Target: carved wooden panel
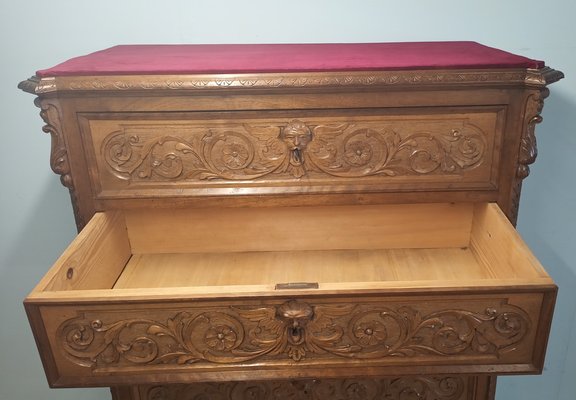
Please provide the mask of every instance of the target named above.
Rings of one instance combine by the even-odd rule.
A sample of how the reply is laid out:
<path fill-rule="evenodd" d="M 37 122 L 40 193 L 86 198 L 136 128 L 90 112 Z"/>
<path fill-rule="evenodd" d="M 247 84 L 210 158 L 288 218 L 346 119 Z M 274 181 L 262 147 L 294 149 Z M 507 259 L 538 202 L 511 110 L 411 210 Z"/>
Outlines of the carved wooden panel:
<path fill-rule="evenodd" d="M 417 299 L 408 301 L 399 299 L 297 300 L 273 300 L 247 305 L 237 301 L 215 305 L 208 302 L 198 302 L 177 308 L 170 307 L 141 310 L 111 306 L 106 309 L 85 307 L 45 310 L 48 333 L 60 373 L 74 375 L 99 375 L 103 372 L 129 376 L 135 372 L 157 373 L 168 369 L 174 372 L 239 371 L 248 372 L 251 366 L 293 369 L 293 374 L 302 374 L 308 368 L 344 366 L 348 369 L 378 366 L 383 374 L 387 365 L 393 370 L 399 367 L 418 369 L 419 362 L 443 366 L 442 372 L 461 370 L 463 365 L 481 363 L 487 371 L 507 370 L 505 364 L 531 364 L 533 348 L 539 319 L 542 296 L 533 294 L 507 297 L 430 299 L 424 303 Z M 483 366 L 473 366 L 477 372 Z"/>
<path fill-rule="evenodd" d="M 142 387 L 139 391 L 141 400 L 196 400 L 200 399 L 221 400 L 324 400 L 328 399 L 349 400 L 406 400 L 410 399 L 429 400 L 467 400 L 474 387 L 475 379 L 470 377 L 462 376 L 451 376 L 433 377 L 418 376 L 412 377 L 369 379 L 362 378 L 339 380 L 332 379 L 320 380 L 242 382 L 210 383 L 202 383 L 186 385 L 169 385 Z"/>
<path fill-rule="evenodd" d="M 494 189 L 497 174 L 500 134 L 498 109 L 472 109 L 468 112 L 421 115 L 365 115 L 300 117 L 295 113 L 279 118 L 257 118 L 252 114 L 242 113 L 218 120 L 221 116 L 191 115 L 186 119 L 170 119 L 164 114 L 153 120 L 130 120 L 124 115 L 85 116 L 83 132 L 90 137 L 88 157 L 93 166 L 92 179 L 99 197 L 121 197 L 129 192 L 133 195 L 144 195 L 152 190 L 157 195 L 174 195 L 183 189 L 218 189 L 236 186 L 240 183 L 247 188 L 299 187 L 308 186 L 307 191 L 322 190 L 338 191 L 370 188 L 383 190 L 408 189 L 414 186 L 433 188 L 465 188 Z"/>

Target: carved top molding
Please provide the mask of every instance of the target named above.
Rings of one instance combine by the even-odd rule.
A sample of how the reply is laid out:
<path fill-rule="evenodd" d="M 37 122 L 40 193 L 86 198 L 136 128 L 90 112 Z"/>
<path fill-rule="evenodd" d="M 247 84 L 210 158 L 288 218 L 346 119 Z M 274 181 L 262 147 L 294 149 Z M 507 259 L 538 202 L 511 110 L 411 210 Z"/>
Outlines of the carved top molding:
<path fill-rule="evenodd" d="M 263 89 L 286 88 L 331 88 L 420 86 L 487 85 L 523 85 L 544 87 L 565 77 L 562 72 L 546 67 L 541 69 L 476 70 L 432 70 L 386 71 L 330 72 L 247 74 L 168 75 L 82 76 L 40 78 L 36 76 L 20 83 L 18 87 L 26 92 L 39 95 L 57 92 L 68 92 L 101 91 L 124 92 L 163 90 L 174 91 L 190 90 Z"/>

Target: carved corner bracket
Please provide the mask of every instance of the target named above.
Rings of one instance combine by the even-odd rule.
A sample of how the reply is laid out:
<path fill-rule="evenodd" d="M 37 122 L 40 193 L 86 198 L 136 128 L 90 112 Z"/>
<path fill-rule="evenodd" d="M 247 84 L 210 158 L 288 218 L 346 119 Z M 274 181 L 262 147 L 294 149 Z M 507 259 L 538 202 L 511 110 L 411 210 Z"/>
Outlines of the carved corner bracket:
<path fill-rule="evenodd" d="M 85 224 L 80 215 L 75 187 L 72 176 L 68 153 L 62 130 L 62 121 L 59 109 L 56 105 L 36 97 L 35 105 L 40 108 L 40 115 L 45 124 L 42 128 L 43 132 L 51 134 L 51 144 L 50 165 L 53 172 L 59 175 L 62 185 L 69 189 L 76 222 L 79 228 L 83 227 Z"/>
<path fill-rule="evenodd" d="M 537 143 L 535 133 L 535 126 L 544 120 L 540 115 L 543 109 L 544 104 L 544 100 L 549 94 L 549 90 L 545 88 L 538 92 L 530 94 L 526 99 L 525 108 L 525 118 L 523 126 L 517 169 L 516 174 L 517 178 L 522 179 L 526 178 L 530 172 L 529 165 L 533 164 L 537 157 Z"/>
<path fill-rule="evenodd" d="M 37 98 L 35 103 L 41 110 L 40 115 L 45 124 L 42 128 L 43 132 L 51 134 L 51 146 L 50 165 L 54 173 L 59 174 L 62 185 L 72 190 L 74 189 L 72 178 L 70 174 L 70 165 L 66 147 L 62 132 L 61 118 L 58 108 L 53 104 L 41 101 Z"/>
<path fill-rule="evenodd" d="M 543 121 L 541 114 L 544 104 L 544 100 L 549 96 L 549 89 L 544 87 L 540 90 L 529 94 L 525 101 L 525 110 L 524 114 L 525 118 L 522 127 L 522 132 L 518 156 L 518 161 L 515 174 L 515 183 L 513 187 L 511 213 L 510 218 L 513 223 L 517 221 L 522 182 L 530 173 L 530 165 L 535 162 L 538 154 L 537 143 L 535 132 L 536 125 Z"/>

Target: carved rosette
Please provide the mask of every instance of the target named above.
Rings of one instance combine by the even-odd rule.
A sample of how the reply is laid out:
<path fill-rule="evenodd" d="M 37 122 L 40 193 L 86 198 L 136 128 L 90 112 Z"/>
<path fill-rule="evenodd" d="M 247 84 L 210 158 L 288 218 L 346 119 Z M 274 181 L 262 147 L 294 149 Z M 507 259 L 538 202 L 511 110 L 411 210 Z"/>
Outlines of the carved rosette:
<path fill-rule="evenodd" d="M 64 322 L 58 329 L 57 336 L 62 352 L 75 364 L 92 367 L 162 364 L 194 364 L 199 363 L 232 364 L 273 360 L 291 360 L 297 362 L 339 358 L 382 360 L 392 357 L 442 357 L 457 355 L 500 357 L 501 352 L 513 352 L 526 336 L 531 326 L 529 318 L 523 310 L 515 306 L 504 304 L 498 308 L 486 308 L 482 313 L 458 309 L 445 309 L 424 315 L 416 308 L 405 306 L 392 308 L 370 305 L 313 305 L 298 301 L 290 301 L 279 305 L 254 308 L 232 307 L 200 311 L 182 311 L 163 321 L 139 318 L 104 321 L 100 319 L 90 319 L 81 314 L 76 318 Z"/>
<path fill-rule="evenodd" d="M 316 400 L 331 399 L 354 400 L 374 400 L 378 399 L 397 400 L 417 399 L 422 400 L 462 400 L 467 399 L 467 391 L 468 385 L 467 378 L 459 376 L 447 376 L 443 377 L 411 377 L 380 379 L 312 380 L 261 382 L 245 382 L 201 383 L 185 385 L 173 385 L 155 386 L 147 388 L 143 391 L 143 400 L 170 400 L 193 399 L 228 400 L 283 400 L 287 399 L 300 400 Z"/>
<path fill-rule="evenodd" d="M 297 179 L 306 176 L 320 179 L 331 177 L 349 178 L 354 179 L 372 176 L 396 176 L 438 174 L 458 175 L 478 167 L 485 159 L 487 146 L 485 134 L 475 127 L 458 122 L 453 123 L 459 127 L 447 128 L 445 124 L 434 132 L 398 132 L 392 127 L 383 127 L 373 123 L 335 124 L 309 124 L 296 119 L 284 125 L 238 125 L 226 130 L 203 128 L 168 127 L 163 129 L 178 132 L 172 135 L 157 135 L 146 127 L 126 127 L 107 136 L 102 143 L 100 152 L 106 168 L 119 179 L 134 182 L 225 180 L 229 181 L 267 179 Z"/>

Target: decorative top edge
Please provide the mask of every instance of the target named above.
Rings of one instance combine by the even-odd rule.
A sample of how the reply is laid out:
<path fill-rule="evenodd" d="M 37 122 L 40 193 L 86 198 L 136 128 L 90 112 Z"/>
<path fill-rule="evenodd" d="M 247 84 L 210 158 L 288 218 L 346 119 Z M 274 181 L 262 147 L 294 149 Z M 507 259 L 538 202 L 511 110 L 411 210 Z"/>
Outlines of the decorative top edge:
<path fill-rule="evenodd" d="M 553 69 L 549 67 L 545 67 L 541 69 L 528 69 L 525 80 L 527 85 L 545 86 L 556 82 L 564 78 L 564 72 Z"/>
<path fill-rule="evenodd" d="M 27 93 L 36 94 L 36 89 L 38 86 L 40 82 L 40 78 L 36 76 L 32 76 L 26 80 L 22 81 L 18 84 L 18 88 L 22 90 Z"/>
<path fill-rule="evenodd" d="M 26 80 L 22 81 L 18 84 L 18 88 L 28 93 L 35 94 L 40 94 L 66 90 L 66 88 L 57 86 L 55 78 L 41 78 L 37 76 L 32 76 Z"/>
<path fill-rule="evenodd" d="M 36 76 L 20 83 L 18 87 L 26 92 L 39 95 L 54 92 L 100 92 L 104 91 L 125 92 L 161 90 L 177 91 L 182 90 L 220 90 L 292 88 L 296 89 L 315 88 L 391 87 L 486 85 L 514 85 L 523 84 L 533 86 L 545 86 L 563 78 L 565 74 L 548 67 L 540 69 L 457 70 L 370 71 L 347 72 L 239 74 L 173 75 L 125 75 L 50 77 L 40 78 Z"/>

